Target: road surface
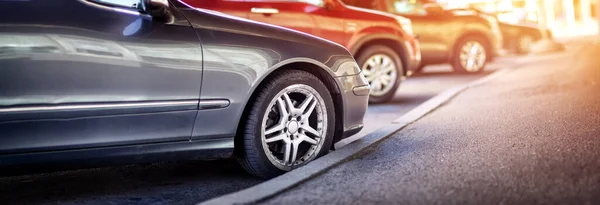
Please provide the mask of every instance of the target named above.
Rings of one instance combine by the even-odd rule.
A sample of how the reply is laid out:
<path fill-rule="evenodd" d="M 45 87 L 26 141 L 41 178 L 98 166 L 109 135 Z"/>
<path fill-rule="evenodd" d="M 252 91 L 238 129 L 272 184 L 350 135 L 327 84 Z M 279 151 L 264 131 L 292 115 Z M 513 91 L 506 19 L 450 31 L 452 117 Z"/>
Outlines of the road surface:
<path fill-rule="evenodd" d="M 382 142 L 362 156 L 329 170 L 324 174 L 264 202 L 264 204 L 600 204 L 600 67 L 598 59 L 600 55 L 600 46 L 589 44 L 568 52 L 540 58 L 482 85 L 469 89 L 433 112 Z"/>

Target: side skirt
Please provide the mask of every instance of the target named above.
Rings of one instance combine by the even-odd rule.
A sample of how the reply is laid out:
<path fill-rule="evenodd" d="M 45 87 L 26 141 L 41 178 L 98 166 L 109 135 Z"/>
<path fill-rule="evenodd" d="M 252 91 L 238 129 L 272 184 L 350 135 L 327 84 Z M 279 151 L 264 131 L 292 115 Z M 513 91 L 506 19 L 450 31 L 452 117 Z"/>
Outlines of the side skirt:
<path fill-rule="evenodd" d="M 4 155 L 0 155 L 0 175 L 26 174 L 35 170 L 44 171 L 49 169 L 52 171 L 58 169 L 87 167 L 94 167 L 110 165 L 119 165 L 180 160 L 201 159 L 224 159 L 232 156 L 234 144 L 233 138 L 228 138 L 224 139 L 217 139 L 197 141 L 183 141 L 160 143 L 134 145 L 70 150 L 28 153 Z"/>

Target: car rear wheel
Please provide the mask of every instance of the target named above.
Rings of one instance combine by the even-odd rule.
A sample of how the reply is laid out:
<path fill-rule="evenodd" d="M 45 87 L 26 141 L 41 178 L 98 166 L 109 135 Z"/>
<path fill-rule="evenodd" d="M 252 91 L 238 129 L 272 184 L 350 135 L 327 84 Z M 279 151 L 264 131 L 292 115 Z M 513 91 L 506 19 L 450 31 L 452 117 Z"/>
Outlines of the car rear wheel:
<path fill-rule="evenodd" d="M 395 95 L 402 81 L 403 69 L 401 58 L 389 47 L 378 45 L 368 47 L 358 56 L 357 60 L 361 68 L 363 76 L 366 78 L 370 85 L 370 92 L 369 103 L 384 103 L 390 101 Z"/>
<path fill-rule="evenodd" d="M 454 54 L 452 61 L 452 65 L 455 72 L 462 73 L 477 73 L 483 71 L 488 59 L 487 59 L 489 51 L 483 39 L 479 37 L 467 37 L 459 41 L 455 50 Z"/>
<path fill-rule="evenodd" d="M 334 110 L 332 98 L 326 86 L 315 76 L 307 72 L 298 70 L 285 70 L 275 75 L 257 94 L 243 125 L 244 129 L 243 137 L 238 152 L 238 161 L 251 174 L 265 178 L 271 178 L 301 166 L 327 153 L 330 149 L 332 144 L 335 126 Z"/>

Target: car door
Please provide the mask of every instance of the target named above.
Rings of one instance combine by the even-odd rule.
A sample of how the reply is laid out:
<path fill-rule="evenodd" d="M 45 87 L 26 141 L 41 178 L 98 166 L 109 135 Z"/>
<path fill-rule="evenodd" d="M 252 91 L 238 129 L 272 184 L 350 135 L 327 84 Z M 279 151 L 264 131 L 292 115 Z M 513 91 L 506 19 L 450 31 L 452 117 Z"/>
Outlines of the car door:
<path fill-rule="evenodd" d="M 159 3 L 151 8 L 137 0 L 29 0 L 25 1 L 0 1 L 0 53 L 0 154 L 7 154 L 140 144 L 189 140 L 197 112 L 202 78 L 202 55 L 199 40 L 191 26 L 167 1 L 152 0 L 147 2 Z"/>
<path fill-rule="evenodd" d="M 445 39 L 448 35 L 443 32 L 447 32 L 448 19 L 446 19 L 441 15 L 428 14 L 424 7 L 425 3 L 421 1 L 401 0 L 387 0 L 388 5 L 384 6 L 387 8 L 387 12 L 403 16 L 411 20 L 414 33 L 419 36 L 419 42 L 423 61 L 428 62 L 435 61 L 441 59 L 445 60 L 450 48 Z"/>
<path fill-rule="evenodd" d="M 305 2 L 306 5 L 305 9 L 309 15 L 313 17 L 317 27 L 319 30 L 319 36 L 345 46 L 349 44 L 350 37 L 357 25 L 356 23 L 347 21 L 347 13 L 341 2 L 337 0 L 311 0 Z"/>
<path fill-rule="evenodd" d="M 243 3 L 250 8 L 248 18 L 253 20 L 270 24 L 282 26 L 287 28 L 318 36 L 322 36 L 317 26 L 316 20 L 311 13 L 323 8 L 322 1 L 308 0 L 247 0 Z"/>

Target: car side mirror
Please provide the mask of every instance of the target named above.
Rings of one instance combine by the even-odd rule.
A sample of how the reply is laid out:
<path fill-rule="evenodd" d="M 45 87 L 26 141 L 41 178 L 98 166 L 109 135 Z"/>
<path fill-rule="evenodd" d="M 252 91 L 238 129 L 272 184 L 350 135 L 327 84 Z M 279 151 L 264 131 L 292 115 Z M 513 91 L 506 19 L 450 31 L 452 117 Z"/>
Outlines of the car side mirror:
<path fill-rule="evenodd" d="M 442 16 L 445 14 L 445 10 L 439 5 L 434 3 L 427 3 L 429 4 L 425 4 L 424 7 L 425 11 L 430 15 L 435 16 Z"/>
<path fill-rule="evenodd" d="M 174 17 L 170 10 L 170 5 L 168 1 L 169 0 L 141 0 L 142 4 L 141 6 L 138 6 L 138 9 L 145 11 L 147 13 L 157 20 L 161 20 L 167 22 L 172 22 L 174 21 Z"/>

